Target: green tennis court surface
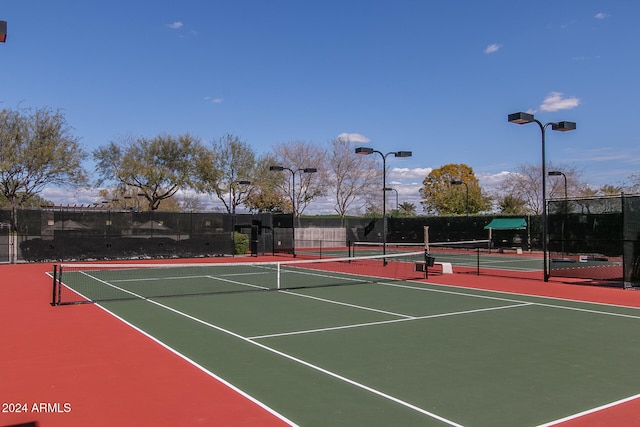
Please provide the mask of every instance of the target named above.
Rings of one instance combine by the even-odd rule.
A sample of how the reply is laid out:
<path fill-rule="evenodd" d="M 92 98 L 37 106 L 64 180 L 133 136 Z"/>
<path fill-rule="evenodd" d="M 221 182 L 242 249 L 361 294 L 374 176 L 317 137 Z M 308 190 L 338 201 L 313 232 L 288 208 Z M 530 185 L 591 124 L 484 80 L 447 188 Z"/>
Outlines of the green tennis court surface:
<path fill-rule="evenodd" d="M 311 288 L 288 291 L 235 293 L 104 302 L 103 307 L 185 357 L 263 403 L 291 423 L 306 426 L 397 426 L 527 426 L 542 425 L 633 396 L 640 393 L 640 370 L 636 363 L 640 355 L 640 311 L 636 309 L 451 287 L 401 280 L 348 286 Z"/>

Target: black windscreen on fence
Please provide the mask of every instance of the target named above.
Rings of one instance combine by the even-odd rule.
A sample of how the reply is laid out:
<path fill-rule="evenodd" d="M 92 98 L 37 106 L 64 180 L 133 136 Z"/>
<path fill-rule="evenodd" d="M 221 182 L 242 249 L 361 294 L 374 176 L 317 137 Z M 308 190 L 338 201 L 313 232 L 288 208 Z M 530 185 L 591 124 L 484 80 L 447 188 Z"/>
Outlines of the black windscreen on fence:
<path fill-rule="evenodd" d="M 79 209 L 26 209 L 18 211 L 17 219 L 19 258 L 26 261 L 150 258 L 175 257 L 207 257 L 235 254 L 233 229 L 250 236 L 254 227 L 253 239 L 258 240 L 267 240 L 271 246 L 271 224 L 270 215 L 177 212 L 139 211 L 119 211 Z M 256 241 L 252 248 L 266 250 L 264 242 Z"/>
<path fill-rule="evenodd" d="M 599 197 L 549 201 L 549 234 L 550 272 L 552 276 L 583 278 L 596 280 L 617 282 L 625 286 L 636 286 L 639 282 L 638 265 L 640 230 L 640 196 L 621 195 L 613 197 Z"/>

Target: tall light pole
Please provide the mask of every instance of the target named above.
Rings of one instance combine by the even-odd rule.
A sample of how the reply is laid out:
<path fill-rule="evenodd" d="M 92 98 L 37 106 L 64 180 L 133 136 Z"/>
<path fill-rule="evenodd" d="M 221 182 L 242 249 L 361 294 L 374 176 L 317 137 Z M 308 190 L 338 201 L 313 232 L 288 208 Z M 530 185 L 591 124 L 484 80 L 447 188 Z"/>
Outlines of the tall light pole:
<path fill-rule="evenodd" d="M 538 125 L 541 131 L 542 153 L 542 235 L 543 257 L 544 266 L 543 269 L 543 277 L 545 282 L 548 282 L 549 272 L 547 248 L 548 244 L 548 225 L 546 199 L 546 174 L 545 143 L 545 135 L 547 127 L 550 126 L 552 130 L 559 131 L 568 131 L 576 129 L 576 123 L 567 121 L 555 122 L 549 122 L 543 125 L 539 120 L 535 119 L 533 114 L 519 112 L 508 115 L 508 122 L 518 124 L 526 124 L 534 122 Z"/>
<path fill-rule="evenodd" d="M 293 236 L 292 241 L 292 249 L 293 257 L 296 258 L 295 247 L 295 223 L 296 219 L 295 188 L 295 176 L 297 172 L 310 173 L 316 173 L 318 168 L 299 168 L 295 170 L 281 166 L 270 166 L 269 169 L 271 171 L 281 171 L 286 170 L 290 172 L 292 177 L 292 232 Z"/>
<path fill-rule="evenodd" d="M 385 154 L 379 151 L 372 148 L 366 147 L 358 147 L 354 150 L 356 154 L 367 155 L 374 153 L 378 154 L 382 157 L 383 163 L 383 183 L 382 187 L 383 191 L 383 255 L 386 255 L 386 241 L 387 235 L 386 212 L 386 199 L 385 195 L 386 187 L 386 157 L 393 154 L 396 157 L 412 157 L 412 151 L 405 151 L 389 152 Z M 382 262 L 386 265 L 386 259 Z"/>
<path fill-rule="evenodd" d="M 466 199 L 465 206 L 466 216 L 470 215 L 469 214 L 469 188 L 467 183 L 459 179 L 455 180 L 452 180 L 451 183 L 453 185 L 465 185 L 466 189 Z"/>
<path fill-rule="evenodd" d="M 399 200 L 398 191 L 394 188 L 386 187 L 388 188 L 384 188 L 385 193 L 386 192 L 390 191 L 394 191 L 395 192 L 396 200 L 396 210 L 399 210 Z"/>

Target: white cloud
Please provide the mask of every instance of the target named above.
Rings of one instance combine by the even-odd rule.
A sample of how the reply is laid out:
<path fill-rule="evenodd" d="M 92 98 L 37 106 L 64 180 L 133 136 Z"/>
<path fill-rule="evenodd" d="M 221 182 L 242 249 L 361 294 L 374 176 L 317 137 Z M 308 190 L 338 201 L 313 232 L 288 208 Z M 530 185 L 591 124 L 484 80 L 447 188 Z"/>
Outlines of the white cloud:
<path fill-rule="evenodd" d="M 552 112 L 562 110 L 572 109 L 576 107 L 580 104 L 580 99 L 574 97 L 568 98 L 563 98 L 563 93 L 557 92 L 551 92 L 545 99 L 539 108 L 543 111 Z"/>
<path fill-rule="evenodd" d="M 398 167 L 390 169 L 388 176 L 389 179 L 400 180 L 419 180 L 421 183 L 433 169 L 431 168 L 411 168 L 413 169 L 405 168 L 396 168 Z"/>
<path fill-rule="evenodd" d="M 210 102 L 214 104 L 220 104 L 223 102 L 223 98 L 215 98 L 207 96 L 203 98 L 205 99 L 205 100 Z"/>
<path fill-rule="evenodd" d="M 491 44 L 485 48 L 484 53 L 487 54 L 491 54 L 496 52 L 502 48 L 502 44 Z"/>
<path fill-rule="evenodd" d="M 486 189 L 491 191 L 495 191 L 507 177 L 513 174 L 515 172 L 503 171 L 497 173 L 481 173 L 476 175 L 481 186 Z"/>
<path fill-rule="evenodd" d="M 89 206 L 96 202 L 98 203 L 102 200 L 99 196 L 99 189 L 78 189 L 74 191 L 70 191 L 68 188 L 54 187 L 47 187 L 39 194 L 45 199 L 50 201 L 59 206 Z"/>
<path fill-rule="evenodd" d="M 337 138 L 340 139 L 347 140 L 351 142 L 360 143 L 366 143 L 370 142 L 370 139 L 363 135 L 356 133 L 340 133 Z"/>
<path fill-rule="evenodd" d="M 172 29 L 178 29 L 182 28 L 184 24 L 183 23 L 179 21 L 176 21 L 170 24 L 166 24 L 166 27 Z"/>
<path fill-rule="evenodd" d="M 610 16 L 609 14 L 602 12 L 598 12 L 594 17 L 597 19 L 604 19 Z"/>

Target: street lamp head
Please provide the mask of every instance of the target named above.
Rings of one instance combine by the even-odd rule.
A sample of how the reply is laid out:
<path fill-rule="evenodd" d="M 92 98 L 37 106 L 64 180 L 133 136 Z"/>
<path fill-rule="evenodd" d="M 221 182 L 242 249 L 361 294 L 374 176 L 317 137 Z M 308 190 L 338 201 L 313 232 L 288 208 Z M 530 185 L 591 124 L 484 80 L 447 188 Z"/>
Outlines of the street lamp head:
<path fill-rule="evenodd" d="M 0 21 L 0 42 L 6 42 L 7 32 L 7 22 L 5 21 Z"/>
<path fill-rule="evenodd" d="M 508 116 L 508 120 L 510 123 L 521 124 L 525 124 L 533 122 L 535 119 L 533 114 L 531 114 L 523 112 L 519 112 L 517 113 L 509 114 Z"/>
<path fill-rule="evenodd" d="M 548 174 L 550 176 L 560 176 L 564 174 L 560 171 L 549 171 Z"/>
<path fill-rule="evenodd" d="M 462 185 L 463 183 L 463 181 L 458 179 L 454 180 L 452 180 L 451 183 L 453 185 Z"/>
<path fill-rule="evenodd" d="M 245 180 L 239 180 L 237 183 L 241 185 L 250 185 L 251 183 L 251 181 Z"/>
<path fill-rule="evenodd" d="M 270 166 L 269 169 L 271 171 L 283 171 L 284 169 L 284 167 L 280 166 Z"/>
<path fill-rule="evenodd" d="M 412 152 L 410 151 L 399 151 L 395 153 L 395 157 L 410 157 L 412 156 Z"/>
<path fill-rule="evenodd" d="M 374 150 L 373 148 L 365 147 L 358 147 L 355 149 L 355 153 L 357 154 L 366 155 L 371 154 L 375 151 Z"/>
<path fill-rule="evenodd" d="M 552 130 L 559 131 L 563 131 L 561 132 L 575 130 L 576 128 L 576 123 L 574 122 L 563 121 L 556 123 L 552 123 Z"/>
<path fill-rule="evenodd" d="M 304 168 L 303 171 L 305 173 L 315 173 L 317 172 L 317 168 Z"/>

